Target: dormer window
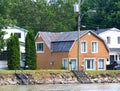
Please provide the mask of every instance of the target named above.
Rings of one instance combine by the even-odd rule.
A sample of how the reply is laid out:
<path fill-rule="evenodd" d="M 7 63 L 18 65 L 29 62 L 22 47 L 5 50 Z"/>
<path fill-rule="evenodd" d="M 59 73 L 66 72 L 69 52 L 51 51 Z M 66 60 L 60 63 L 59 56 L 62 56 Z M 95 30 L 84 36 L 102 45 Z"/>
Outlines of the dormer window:
<path fill-rule="evenodd" d="M 13 33 L 19 37 L 17 38 L 21 38 L 21 33 Z"/>
<path fill-rule="evenodd" d="M 110 44 L 111 40 L 111 38 L 109 37 L 107 37 L 107 44 Z"/>

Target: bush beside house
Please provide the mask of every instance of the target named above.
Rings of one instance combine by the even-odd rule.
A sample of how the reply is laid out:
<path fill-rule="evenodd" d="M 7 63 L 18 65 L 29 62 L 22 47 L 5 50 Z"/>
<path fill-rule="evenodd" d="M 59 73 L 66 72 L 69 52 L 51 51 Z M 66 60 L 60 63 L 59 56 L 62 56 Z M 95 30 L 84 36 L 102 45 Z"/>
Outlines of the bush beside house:
<path fill-rule="evenodd" d="M 26 38 L 25 42 L 26 40 L 25 45 L 25 49 L 26 53 L 25 56 L 26 54 L 25 59 L 25 63 L 27 67 L 28 65 L 28 69 L 35 70 L 37 68 L 36 59 L 36 49 L 35 44 L 34 35 L 32 31 L 29 31 L 26 36 Z"/>
<path fill-rule="evenodd" d="M 8 69 L 12 70 L 19 69 L 20 69 L 20 50 L 18 37 L 19 36 L 11 34 L 11 36 L 8 40 L 7 45 L 7 57 L 8 65 Z"/>

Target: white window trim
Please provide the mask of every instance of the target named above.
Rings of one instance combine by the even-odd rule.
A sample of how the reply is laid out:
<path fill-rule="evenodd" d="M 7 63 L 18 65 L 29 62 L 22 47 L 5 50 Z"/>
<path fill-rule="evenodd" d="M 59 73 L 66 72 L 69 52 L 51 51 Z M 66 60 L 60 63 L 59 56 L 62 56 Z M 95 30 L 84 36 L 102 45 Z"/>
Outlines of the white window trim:
<path fill-rule="evenodd" d="M 69 62 L 68 58 L 62 58 L 62 66 L 63 64 L 63 60 L 67 60 L 67 69 L 65 70 L 69 69 Z"/>
<path fill-rule="evenodd" d="M 84 69 L 87 70 L 96 70 L 96 59 L 94 58 L 84 58 Z M 93 67 L 94 65 L 93 69 L 87 69 L 86 64 L 86 59 L 93 59 L 94 60 L 94 64 Z"/>
<path fill-rule="evenodd" d="M 36 52 L 39 53 L 44 53 L 44 42 L 43 41 L 41 42 L 36 42 Z M 43 51 L 37 51 L 37 43 L 43 43 Z"/>
<path fill-rule="evenodd" d="M 87 53 L 87 41 L 81 41 L 81 53 Z M 83 52 L 82 49 L 82 42 L 86 42 L 86 52 Z"/>
<path fill-rule="evenodd" d="M 98 41 L 92 41 L 91 44 L 91 53 L 96 54 L 94 53 L 98 53 L 98 47 L 99 49 L 98 45 Z M 95 42 L 97 43 L 97 51 L 95 52 L 92 51 L 92 43 Z"/>
<path fill-rule="evenodd" d="M 103 58 L 99 58 L 98 61 L 98 70 L 105 70 L 105 59 Z M 104 61 L 104 69 L 99 69 L 99 59 L 103 59 Z"/>
<path fill-rule="evenodd" d="M 69 62 L 73 59 L 77 60 L 76 61 L 76 71 L 78 68 L 78 62 L 77 58 L 69 58 Z M 69 67 L 70 67 L 70 70 L 73 70 L 71 68 L 71 64 Z"/>

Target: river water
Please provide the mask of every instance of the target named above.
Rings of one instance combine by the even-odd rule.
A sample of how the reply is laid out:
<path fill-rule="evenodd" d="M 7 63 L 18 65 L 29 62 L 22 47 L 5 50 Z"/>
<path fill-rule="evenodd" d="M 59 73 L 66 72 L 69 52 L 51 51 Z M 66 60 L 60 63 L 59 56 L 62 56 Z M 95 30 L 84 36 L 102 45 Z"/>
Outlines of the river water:
<path fill-rule="evenodd" d="M 111 84 L 54 84 L 40 85 L 16 85 L 18 86 L 13 85 L 7 86 L 0 86 L 0 91 L 120 91 L 120 83 L 115 84 L 111 83 L 113 84 L 109 83 Z"/>

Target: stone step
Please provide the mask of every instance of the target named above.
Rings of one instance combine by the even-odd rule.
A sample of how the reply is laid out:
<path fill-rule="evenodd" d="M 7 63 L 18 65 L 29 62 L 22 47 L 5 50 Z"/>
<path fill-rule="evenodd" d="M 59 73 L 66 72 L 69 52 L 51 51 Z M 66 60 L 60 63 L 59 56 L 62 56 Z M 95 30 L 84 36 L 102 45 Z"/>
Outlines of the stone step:
<path fill-rule="evenodd" d="M 90 79 L 88 78 L 84 71 L 73 71 L 73 72 L 76 76 L 79 82 L 82 83 L 90 83 Z"/>

